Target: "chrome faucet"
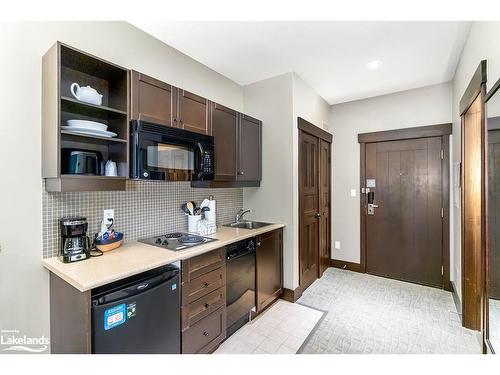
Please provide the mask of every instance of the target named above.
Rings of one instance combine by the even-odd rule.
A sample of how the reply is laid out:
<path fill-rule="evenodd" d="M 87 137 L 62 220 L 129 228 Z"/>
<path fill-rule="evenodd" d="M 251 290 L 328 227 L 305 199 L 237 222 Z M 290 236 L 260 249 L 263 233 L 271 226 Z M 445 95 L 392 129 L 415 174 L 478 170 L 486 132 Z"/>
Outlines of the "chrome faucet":
<path fill-rule="evenodd" d="M 237 213 L 235 217 L 235 223 L 239 223 L 243 216 L 244 215 L 249 212 L 251 212 L 251 210 L 250 209 L 246 209 L 246 210 L 242 208 Z"/>

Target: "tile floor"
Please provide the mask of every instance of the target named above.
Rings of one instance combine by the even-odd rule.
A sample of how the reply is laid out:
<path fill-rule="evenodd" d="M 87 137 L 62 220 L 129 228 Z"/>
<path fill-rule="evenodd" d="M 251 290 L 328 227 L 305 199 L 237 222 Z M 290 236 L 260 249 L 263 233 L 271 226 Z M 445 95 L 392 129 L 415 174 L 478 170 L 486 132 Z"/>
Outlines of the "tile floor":
<path fill-rule="evenodd" d="M 215 352 L 215 354 L 293 354 L 297 352 L 322 317 L 324 313 L 315 309 L 301 305 L 297 303 L 294 304 L 283 300 L 279 300 L 259 317 L 244 326 L 223 343 Z"/>

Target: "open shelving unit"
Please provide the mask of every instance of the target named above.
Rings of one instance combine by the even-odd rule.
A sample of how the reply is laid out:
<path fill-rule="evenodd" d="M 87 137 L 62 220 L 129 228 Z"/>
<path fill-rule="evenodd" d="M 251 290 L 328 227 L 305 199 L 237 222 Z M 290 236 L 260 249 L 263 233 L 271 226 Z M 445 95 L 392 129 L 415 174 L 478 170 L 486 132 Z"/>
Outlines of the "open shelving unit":
<path fill-rule="evenodd" d="M 129 73 L 126 69 L 64 44 L 58 41 L 42 58 L 42 175 L 46 180 L 46 190 L 52 191 L 125 190 L 125 184 L 129 174 L 128 162 L 129 136 L 128 132 L 129 116 Z M 118 176 L 114 177 L 98 175 L 79 175 L 65 174 L 62 170 L 61 149 L 68 148 L 101 152 L 104 162 L 111 160 L 117 163 Z M 118 135 L 112 138 L 90 134 L 83 134 L 60 127 L 66 125 L 68 120 L 72 119 L 96 121 L 108 125 L 108 130 Z M 75 82 L 82 86 L 91 86 L 103 95 L 102 106 L 82 102 L 71 96 L 70 87 Z"/>

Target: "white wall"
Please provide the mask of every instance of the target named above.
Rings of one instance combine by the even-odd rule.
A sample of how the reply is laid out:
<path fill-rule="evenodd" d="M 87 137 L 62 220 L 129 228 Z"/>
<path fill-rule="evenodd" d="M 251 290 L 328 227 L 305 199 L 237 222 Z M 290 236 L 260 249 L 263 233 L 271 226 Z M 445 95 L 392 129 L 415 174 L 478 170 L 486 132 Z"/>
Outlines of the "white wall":
<path fill-rule="evenodd" d="M 472 26 L 458 65 L 453 82 L 453 105 L 452 109 L 453 119 L 453 127 L 452 144 L 454 156 L 453 164 L 461 161 L 461 130 L 459 108 L 459 103 L 462 96 L 481 60 L 486 59 L 487 63 L 488 82 L 487 84 L 488 90 L 500 77 L 500 22 L 474 22 Z M 453 249 L 452 280 L 454 280 L 457 291 L 461 299 L 461 255 L 460 222 L 461 214 L 460 207 L 453 205 L 453 218 L 452 223 L 454 236 L 453 243 Z"/>
<path fill-rule="evenodd" d="M 293 223 L 292 186 L 293 180 L 292 149 L 293 136 L 292 132 L 293 100 L 292 96 L 293 90 L 292 72 L 261 81 L 244 87 L 244 112 L 262 120 L 263 141 L 262 148 L 262 180 L 260 188 L 244 188 L 244 207 L 252 209 L 252 212 L 248 214 L 248 218 L 287 224 L 284 230 L 284 284 L 285 288 L 293 289 L 296 285 L 296 278 L 294 274 L 295 264 L 293 237 Z"/>
<path fill-rule="evenodd" d="M 360 162 L 357 135 L 361 133 L 438 124 L 451 122 L 451 83 L 446 83 L 372 98 L 331 106 L 330 128 L 334 136 L 332 165 L 333 185 L 332 215 L 333 235 L 333 241 L 341 241 L 341 250 L 332 248 L 332 258 L 356 263 L 360 263 L 360 229 L 359 190 Z M 350 189 L 356 189 L 358 195 L 354 198 L 350 197 Z"/>
<path fill-rule="evenodd" d="M 284 287 L 290 289 L 295 289 L 299 282 L 298 245 L 298 140 L 297 117 L 299 116 L 320 127 L 328 124 L 330 106 L 309 86 L 296 74 L 292 72 L 258 82 L 244 87 L 244 94 L 245 112 L 263 120 L 263 177 L 261 187 L 253 189 L 244 189 L 244 205 L 254 211 L 248 216 L 257 219 L 281 222 L 286 224 L 284 235 Z"/>
<path fill-rule="evenodd" d="M 58 40 L 114 62 L 125 67 L 136 69 L 214 100 L 237 110 L 243 110 L 243 90 L 239 85 L 130 25 L 123 22 L 86 23 L 82 22 L 52 23 L 29 23 L 0 23 L 2 46 L 0 50 L 0 66 L 3 73 L 0 95 L 2 106 L 2 123 L 0 127 L 1 156 L 0 161 L 1 180 L 0 189 L 0 300 L 3 306 L 0 315 L 0 329 L 16 329 L 29 336 L 49 335 L 48 273 L 41 265 L 41 107 L 41 56 Z"/>

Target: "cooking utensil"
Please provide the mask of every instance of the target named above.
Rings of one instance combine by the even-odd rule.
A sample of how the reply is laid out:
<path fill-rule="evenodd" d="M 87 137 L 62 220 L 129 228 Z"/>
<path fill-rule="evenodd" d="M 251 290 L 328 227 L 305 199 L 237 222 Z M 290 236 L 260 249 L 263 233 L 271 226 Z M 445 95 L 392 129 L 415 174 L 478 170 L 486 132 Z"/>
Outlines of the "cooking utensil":
<path fill-rule="evenodd" d="M 186 203 L 186 206 L 188 210 L 190 215 L 194 215 L 194 213 L 195 203 L 191 201 L 190 201 Z"/>
<path fill-rule="evenodd" d="M 188 210 L 187 205 L 186 203 L 185 203 L 181 205 L 181 208 L 184 213 L 188 215 L 190 215 L 190 211 Z"/>

